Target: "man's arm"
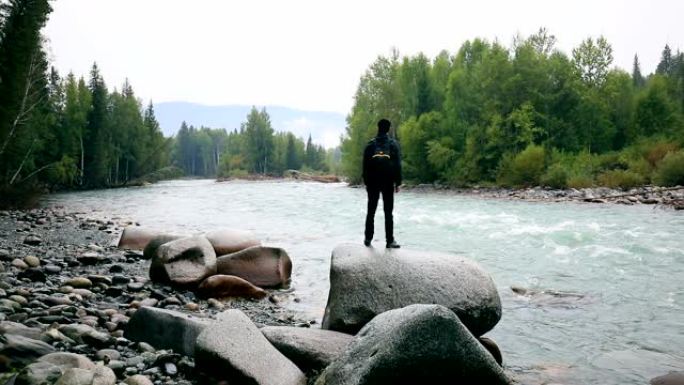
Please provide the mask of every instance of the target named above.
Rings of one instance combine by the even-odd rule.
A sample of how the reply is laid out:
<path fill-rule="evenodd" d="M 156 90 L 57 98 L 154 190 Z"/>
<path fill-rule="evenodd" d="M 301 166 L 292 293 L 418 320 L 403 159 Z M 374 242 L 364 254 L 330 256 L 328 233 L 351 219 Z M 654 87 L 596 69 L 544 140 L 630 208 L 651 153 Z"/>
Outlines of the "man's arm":
<path fill-rule="evenodd" d="M 370 154 L 369 155 L 370 149 L 370 145 L 367 145 L 364 150 L 363 154 L 362 169 L 362 179 L 365 185 L 368 185 L 368 181 L 367 179 L 369 175 L 368 170 Z"/>
<path fill-rule="evenodd" d="M 402 183 L 402 175 L 401 156 L 401 152 L 399 144 L 395 139 L 394 144 L 395 151 L 394 162 L 394 168 L 395 172 L 394 179 L 395 185 L 397 189 Z"/>

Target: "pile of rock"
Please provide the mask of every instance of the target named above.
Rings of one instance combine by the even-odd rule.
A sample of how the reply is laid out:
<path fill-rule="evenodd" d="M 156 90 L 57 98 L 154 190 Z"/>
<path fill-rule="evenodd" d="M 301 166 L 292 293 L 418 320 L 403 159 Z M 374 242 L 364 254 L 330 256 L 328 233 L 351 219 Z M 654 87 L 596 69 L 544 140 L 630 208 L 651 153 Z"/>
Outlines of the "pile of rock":
<path fill-rule="evenodd" d="M 260 241 L 248 232 L 236 230 L 221 230 L 194 236 L 183 236 L 163 233 L 137 227 L 126 227 L 119 242 L 119 248 L 142 249 L 144 257 L 151 260 L 149 275 L 153 281 L 193 290 L 205 298 L 239 297 L 244 298 L 261 299 L 267 296 L 267 292 L 261 288 L 282 288 L 289 284 L 292 268 L 292 262 L 286 251 L 281 248 L 262 246 Z"/>
<path fill-rule="evenodd" d="M 240 310 L 229 310 L 212 319 L 192 317 L 173 311 L 143 307 L 136 312 L 128 323 L 125 336 L 130 340 L 147 342 L 158 348 L 172 349 L 194 357 L 195 367 L 219 380 L 240 384 L 302 385 L 308 382 L 318 385 L 345 384 L 511 384 L 501 367 L 501 355 L 493 341 L 480 336 L 494 327 L 501 317 L 500 298 L 492 280 L 476 263 L 456 255 L 400 250 L 383 252 L 355 245 L 341 245 L 333 251 L 331 271 L 331 288 L 322 329 L 287 327 L 264 327 L 260 329 Z"/>

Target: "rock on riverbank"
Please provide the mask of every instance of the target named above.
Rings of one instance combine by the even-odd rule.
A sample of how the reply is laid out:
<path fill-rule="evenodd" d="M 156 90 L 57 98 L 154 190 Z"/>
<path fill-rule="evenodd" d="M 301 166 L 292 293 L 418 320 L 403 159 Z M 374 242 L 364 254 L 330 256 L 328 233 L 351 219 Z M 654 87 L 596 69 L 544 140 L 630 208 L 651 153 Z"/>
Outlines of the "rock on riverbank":
<path fill-rule="evenodd" d="M 115 218 L 90 218 L 86 215 L 70 213 L 57 209 L 41 209 L 29 211 L 0 211 L 0 382 L 21 376 L 17 383 L 73 384 L 80 383 L 174 384 L 179 385 L 208 383 L 194 369 L 195 363 L 192 357 L 182 355 L 168 347 L 130 340 L 123 332 L 140 307 L 146 306 L 163 311 L 173 311 L 210 322 L 218 314 L 228 308 L 240 309 L 259 326 L 307 326 L 314 321 L 287 310 L 269 301 L 256 302 L 243 300 L 220 301 L 198 298 L 192 291 L 172 288 L 152 282 L 146 278 L 150 262 L 141 252 L 120 250 L 112 245 L 124 227 L 131 222 Z M 56 363 L 49 354 L 73 354 L 63 357 Z M 270 291 L 280 296 L 294 295 Z"/>

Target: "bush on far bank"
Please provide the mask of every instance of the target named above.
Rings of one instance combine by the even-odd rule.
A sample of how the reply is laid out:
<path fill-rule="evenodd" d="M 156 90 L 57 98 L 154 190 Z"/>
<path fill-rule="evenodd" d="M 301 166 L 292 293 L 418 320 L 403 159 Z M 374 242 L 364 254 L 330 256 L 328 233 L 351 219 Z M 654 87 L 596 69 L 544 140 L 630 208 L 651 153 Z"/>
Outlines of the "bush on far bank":
<path fill-rule="evenodd" d="M 654 181 L 657 185 L 666 186 L 671 186 L 684 185 L 684 149 L 677 152 L 671 152 L 666 155 L 658 165 L 658 167 L 654 177 Z"/>

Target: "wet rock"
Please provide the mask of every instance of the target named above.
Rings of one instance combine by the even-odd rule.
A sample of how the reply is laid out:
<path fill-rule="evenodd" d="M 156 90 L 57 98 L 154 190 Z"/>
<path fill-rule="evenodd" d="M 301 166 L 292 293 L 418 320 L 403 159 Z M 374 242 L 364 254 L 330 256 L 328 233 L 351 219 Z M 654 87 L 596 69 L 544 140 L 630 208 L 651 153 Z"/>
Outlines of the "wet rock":
<path fill-rule="evenodd" d="M 225 275 L 233 275 L 244 279 L 257 286 L 264 287 L 279 287 L 286 286 L 289 282 L 291 276 L 292 266 L 291 260 L 287 253 L 281 248 L 254 246 L 235 253 L 222 256 L 217 259 L 217 273 Z"/>
<path fill-rule="evenodd" d="M 501 304 L 498 292 L 491 277 L 476 263 L 463 257 L 446 253 L 413 251 L 405 249 L 395 250 L 379 250 L 358 245 L 340 245 L 333 251 L 330 275 L 331 287 L 321 328 L 350 333 L 355 333 L 376 315 L 388 310 L 414 304 L 440 304 L 451 309 L 474 335 L 479 336 L 492 329 L 501 318 Z"/>
<path fill-rule="evenodd" d="M 684 370 L 679 372 L 671 372 L 665 375 L 654 378 L 650 381 L 650 385 L 684 385 Z"/>
<path fill-rule="evenodd" d="M 37 246 L 41 244 L 42 243 L 42 239 L 39 236 L 35 235 L 27 235 L 29 236 L 25 237 L 23 243 L 29 245 L 33 246 Z"/>
<path fill-rule="evenodd" d="M 113 371 L 109 368 L 102 366 L 97 366 L 94 370 L 89 370 L 74 368 L 67 369 L 55 384 L 56 385 L 116 385 L 116 377 Z"/>
<path fill-rule="evenodd" d="M 152 260 L 150 268 L 150 277 L 153 281 L 162 282 L 169 282 L 178 285 L 197 285 L 205 278 L 216 273 L 216 255 L 213 248 L 207 239 L 200 236 L 184 238 L 166 243 L 160 246 Z"/>
<path fill-rule="evenodd" d="M 303 385 L 307 382 L 304 374 L 290 361 L 271 345 L 247 316 L 239 310 L 229 310 L 219 315 L 217 322 L 204 329 L 197 339 L 195 351 L 195 362 L 198 369 L 208 373 L 224 377 L 229 374 L 227 381 L 237 383 L 267 385 L 288 385 L 292 384 Z"/>
<path fill-rule="evenodd" d="M 74 288 L 89 288 L 93 286 L 93 284 L 91 280 L 87 278 L 83 277 L 74 277 L 64 282 L 64 285 L 66 285 L 70 286 Z"/>
<path fill-rule="evenodd" d="M 144 282 L 132 282 L 128 284 L 127 287 L 129 291 L 138 292 L 142 290 L 145 284 Z"/>
<path fill-rule="evenodd" d="M 309 373 L 321 370 L 328 366 L 339 356 L 345 351 L 347 347 L 354 337 L 347 334 L 325 330 L 309 328 L 303 328 L 284 326 L 267 326 L 261 329 L 261 331 L 271 344 L 300 368 L 304 372 Z"/>
<path fill-rule="evenodd" d="M 492 356 L 499 365 L 502 366 L 503 360 L 502 354 L 498 346 L 492 339 L 485 337 L 481 337 L 477 339 L 482 345 Z"/>
<path fill-rule="evenodd" d="M 80 255 L 77 258 L 78 263 L 88 266 L 96 265 L 102 263 L 106 260 L 103 256 L 96 252 L 87 252 Z"/>
<path fill-rule="evenodd" d="M 41 340 L 42 332 L 40 328 L 29 327 L 19 323 L 8 321 L 2 321 L 0 324 L 0 334 L 10 334 L 19 335 L 28 338 L 36 340 Z"/>
<path fill-rule="evenodd" d="M 142 307 L 134 313 L 127 325 L 124 332 L 124 336 L 131 341 L 142 342 L 146 342 L 159 349 L 172 349 L 176 352 L 190 356 L 194 355 L 196 338 L 201 332 L 210 322 L 208 320 L 190 316 L 180 312 L 170 310 L 148 307 Z"/>
<path fill-rule="evenodd" d="M 219 274 L 208 277 L 198 286 L 198 293 L 205 298 L 218 298 L 235 297 L 255 299 L 261 299 L 267 296 L 267 292 L 262 289 L 239 277 Z"/>
<path fill-rule="evenodd" d="M 411 305 L 404 308 L 387 311 L 377 316 L 360 331 L 344 353 L 328 367 L 318 379 L 315 385 L 326 385 L 341 384 L 349 385 L 372 384 L 492 384 L 512 384 L 500 367 L 451 310 L 441 305 Z"/>
<path fill-rule="evenodd" d="M 236 252 L 254 246 L 260 246 L 261 242 L 251 233 L 247 231 L 228 229 L 221 229 L 206 233 L 205 236 L 213 246 L 217 255 L 219 256 Z"/>

